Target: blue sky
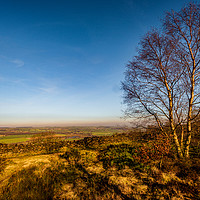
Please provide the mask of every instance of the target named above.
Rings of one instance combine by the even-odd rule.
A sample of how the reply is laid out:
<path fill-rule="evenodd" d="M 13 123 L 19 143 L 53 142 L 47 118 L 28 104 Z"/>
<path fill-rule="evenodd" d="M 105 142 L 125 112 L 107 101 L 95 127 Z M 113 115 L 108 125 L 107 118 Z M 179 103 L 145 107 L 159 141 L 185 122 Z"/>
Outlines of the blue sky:
<path fill-rule="evenodd" d="M 119 118 L 123 117 L 122 92 L 120 89 L 120 83 L 123 79 L 123 75 L 126 63 L 135 55 L 137 45 L 143 35 L 154 26 L 159 26 L 166 10 L 178 10 L 188 1 L 180 0 L 170 0 L 166 1 L 158 0 L 60 0 L 53 1 L 49 0 L 25 0 L 12 0 L 1 1 L 0 12 L 0 121 L 0 126 L 52 125 L 106 125 L 110 124 L 115 125 L 119 124 L 124 121 Z"/>

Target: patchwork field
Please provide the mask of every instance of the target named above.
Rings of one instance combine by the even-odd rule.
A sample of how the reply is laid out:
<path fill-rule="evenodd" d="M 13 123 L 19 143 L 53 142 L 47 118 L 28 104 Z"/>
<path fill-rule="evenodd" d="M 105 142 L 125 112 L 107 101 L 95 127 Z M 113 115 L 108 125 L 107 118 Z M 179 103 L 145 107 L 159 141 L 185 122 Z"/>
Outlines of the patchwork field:
<path fill-rule="evenodd" d="M 9 144 L 14 143 L 18 143 L 30 141 L 34 136 L 35 135 L 45 133 L 50 133 L 56 137 L 59 137 L 63 139 L 71 140 L 71 141 L 84 138 L 84 137 L 97 136 L 106 136 L 112 135 L 117 133 L 121 133 L 125 130 L 127 130 L 125 128 L 105 127 L 61 127 L 33 128 L 32 127 L 28 128 L 23 127 L 21 128 L 0 128 L 0 143 L 4 143 Z"/>
<path fill-rule="evenodd" d="M 4 143 L 8 144 L 15 143 L 19 143 L 29 141 L 32 136 L 32 135 L 27 134 L 24 134 L 20 135 L 4 135 L 0 137 L 0 143 Z"/>

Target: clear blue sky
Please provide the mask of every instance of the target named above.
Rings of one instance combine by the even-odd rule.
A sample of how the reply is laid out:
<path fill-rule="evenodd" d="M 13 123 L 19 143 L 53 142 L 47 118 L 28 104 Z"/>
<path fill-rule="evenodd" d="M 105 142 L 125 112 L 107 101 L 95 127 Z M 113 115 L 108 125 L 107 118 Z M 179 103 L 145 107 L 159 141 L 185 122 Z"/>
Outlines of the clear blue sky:
<path fill-rule="evenodd" d="M 159 27 L 161 18 L 167 10 L 178 10 L 188 1 L 180 0 L 170 0 L 166 1 L 158 0 L 49 0 L 7 0 L 1 1 L 0 12 L 0 126 L 51 125 L 67 125 L 96 124 L 106 125 L 109 124 L 118 124 L 123 115 L 122 96 L 122 91 L 120 91 L 120 83 L 123 79 L 123 74 L 126 64 L 135 54 L 136 47 L 141 37 L 153 26 Z"/>

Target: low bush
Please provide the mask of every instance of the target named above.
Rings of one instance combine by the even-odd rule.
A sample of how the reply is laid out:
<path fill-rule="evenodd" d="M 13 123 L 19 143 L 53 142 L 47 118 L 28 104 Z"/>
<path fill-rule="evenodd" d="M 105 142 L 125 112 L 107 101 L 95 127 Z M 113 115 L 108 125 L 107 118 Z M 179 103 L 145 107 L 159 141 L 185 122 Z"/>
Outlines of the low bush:
<path fill-rule="evenodd" d="M 73 163 L 77 163 L 80 158 L 81 158 L 80 151 L 78 149 L 74 148 L 72 149 L 67 150 L 63 155 L 62 155 L 59 157 L 65 158 L 68 162 Z"/>
<path fill-rule="evenodd" d="M 136 148 L 131 146 L 132 145 L 124 144 L 119 144 L 117 145 L 111 145 L 107 146 L 107 148 L 101 151 L 100 150 L 99 160 L 103 162 L 103 166 L 104 168 L 108 168 L 113 166 L 119 168 L 117 169 L 121 169 L 125 167 L 125 166 L 134 167 L 142 167 L 143 164 L 138 162 L 139 161 L 135 160 L 133 156 L 136 151 Z"/>
<path fill-rule="evenodd" d="M 168 158 L 169 155 L 172 154 L 171 149 L 171 143 L 169 138 L 165 138 L 165 137 L 161 135 L 157 135 L 157 136 L 145 143 L 139 143 L 138 145 L 124 144 L 126 143 L 113 145 L 106 146 L 108 147 L 100 151 L 99 159 L 103 162 L 104 169 L 109 167 L 114 166 L 120 169 L 125 167 L 126 166 L 132 167 L 136 168 L 141 169 L 145 167 L 149 167 L 148 165 L 155 161 L 159 161 L 161 163 L 164 158 Z"/>
<path fill-rule="evenodd" d="M 163 158 L 167 158 L 170 156 L 171 158 L 171 154 L 173 155 L 171 143 L 170 139 L 165 137 L 161 135 L 155 135 L 157 136 L 153 139 L 148 141 L 149 142 L 144 143 L 139 147 L 141 148 L 136 149 L 133 155 L 134 159 L 142 163 L 150 163 L 153 161 L 162 161 Z"/>

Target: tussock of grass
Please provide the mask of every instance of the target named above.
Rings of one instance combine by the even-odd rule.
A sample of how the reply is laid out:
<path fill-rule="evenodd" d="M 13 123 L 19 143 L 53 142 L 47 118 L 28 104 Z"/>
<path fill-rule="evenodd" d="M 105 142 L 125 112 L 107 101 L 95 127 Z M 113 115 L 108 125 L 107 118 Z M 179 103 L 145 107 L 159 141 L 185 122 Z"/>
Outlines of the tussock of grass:
<path fill-rule="evenodd" d="M 22 167 L 14 168 L 12 173 L 9 176 L 10 169 L 5 170 L 7 173 L 7 179 L 5 179 L 3 184 L 0 190 L 0 199 L 4 200 L 13 199 L 13 200 L 24 199 L 52 199 L 55 194 L 56 189 L 60 186 L 62 181 L 66 175 L 63 171 L 64 168 L 62 163 L 57 161 L 57 159 L 51 159 L 47 161 L 42 161 L 33 162 L 36 161 L 36 158 L 28 160 L 24 160 L 20 163 Z"/>

